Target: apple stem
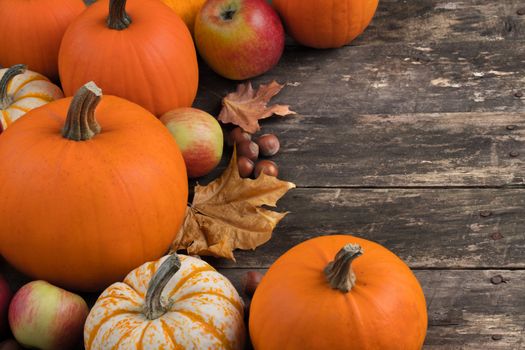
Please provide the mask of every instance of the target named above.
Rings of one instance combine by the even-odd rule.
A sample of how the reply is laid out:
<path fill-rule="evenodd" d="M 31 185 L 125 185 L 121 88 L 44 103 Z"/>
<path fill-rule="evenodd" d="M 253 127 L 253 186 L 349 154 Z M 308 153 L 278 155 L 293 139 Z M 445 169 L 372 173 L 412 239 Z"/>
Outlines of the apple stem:
<path fill-rule="evenodd" d="M 101 132 L 101 128 L 95 118 L 95 110 L 101 99 L 102 91 L 94 82 L 89 82 L 79 89 L 71 101 L 64 126 L 62 132 L 62 137 L 75 141 L 84 141 L 89 140 Z"/>
<path fill-rule="evenodd" d="M 230 5 L 225 10 L 221 12 L 221 16 L 223 20 L 228 21 L 228 20 L 232 20 L 234 16 L 237 11 Z"/>
<path fill-rule="evenodd" d="M 162 304 L 161 296 L 164 289 L 173 276 L 178 272 L 181 266 L 181 262 L 176 253 L 174 253 L 165 260 L 160 266 L 151 280 L 148 287 L 143 313 L 149 320 L 153 320 L 157 319 L 166 313 L 168 307 L 163 305 Z"/>
<path fill-rule="evenodd" d="M 23 64 L 18 64 L 12 66 L 5 72 L 0 81 L 0 110 L 7 109 L 12 102 L 12 98 L 8 94 L 8 88 L 11 82 L 15 76 L 25 73 L 27 69 L 27 66 Z"/>
<path fill-rule="evenodd" d="M 130 16 L 126 12 L 126 0 L 110 0 L 109 5 L 109 15 L 107 19 L 107 24 L 108 28 L 116 30 L 123 30 L 129 27 L 132 22 Z"/>

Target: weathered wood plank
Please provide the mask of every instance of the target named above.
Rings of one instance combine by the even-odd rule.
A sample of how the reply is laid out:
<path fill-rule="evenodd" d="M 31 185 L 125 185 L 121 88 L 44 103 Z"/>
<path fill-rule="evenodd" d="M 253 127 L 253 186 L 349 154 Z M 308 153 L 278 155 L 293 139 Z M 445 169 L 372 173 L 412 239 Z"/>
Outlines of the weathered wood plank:
<path fill-rule="evenodd" d="M 336 50 L 316 50 L 304 48 L 288 48 L 281 61 L 272 71 L 254 80 L 254 85 L 275 80 L 290 85 L 274 100 L 292 105 L 296 111 L 304 115 L 315 115 L 343 121 L 356 114 L 400 114 L 409 113 L 490 111 L 525 112 L 525 97 L 515 97 L 516 91 L 525 90 L 525 41 L 459 42 L 431 44 L 423 46 L 412 44 L 398 44 L 346 47 Z M 201 64 L 200 88 L 195 105 L 213 113 L 218 113 L 221 98 L 234 89 L 235 83 L 219 77 L 208 69 L 205 64 Z"/>
<path fill-rule="evenodd" d="M 273 159 L 280 165 L 280 173 L 283 178 L 294 182 L 299 186 L 340 187 L 457 186 L 520 186 L 525 184 L 525 113 L 455 113 L 386 115 L 354 115 L 341 112 L 338 119 L 325 114 L 297 116 L 269 124 L 265 131 L 271 131 L 282 137 L 281 153 Z"/>
<path fill-rule="evenodd" d="M 236 251 L 236 263 L 223 260 L 209 259 L 216 266 L 223 267 L 266 268 L 286 251 L 298 243 L 320 235 L 335 234 L 352 234 L 381 243 L 403 259 L 413 268 L 424 269 L 445 268 L 518 268 L 525 269 L 525 189 L 403 189 L 295 189 L 279 202 L 279 209 L 292 212 L 279 225 L 270 241 L 255 251 Z"/>
<path fill-rule="evenodd" d="M 338 119 L 331 115 L 301 115 L 265 122 L 263 131 L 275 133 L 281 140 L 281 152 L 272 158 L 280 166 L 280 177 L 295 183 L 300 187 L 488 187 L 523 186 L 525 182 L 525 113 L 444 113 L 389 115 L 347 115 L 341 112 Z M 199 183 L 206 183 L 220 175 L 227 163 L 226 159 L 230 153 L 225 153 L 223 164 L 208 177 L 199 179 Z"/>
<path fill-rule="evenodd" d="M 504 0 L 496 1 L 474 0 L 420 0 L 416 1 L 390 0 L 381 0 L 375 16 L 371 24 L 360 38 L 353 42 L 352 45 L 364 45 L 401 42 L 429 43 L 443 41 L 491 41 L 519 39 L 523 39 L 525 34 L 525 16 L 517 15 L 517 10 L 524 6 L 523 0 Z"/>
<path fill-rule="evenodd" d="M 426 295 L 429 319 L 429 325 L 424 349 L 467 349 L 471 350 L 490 349 L 523 349 L 525 345 L 525 299 L 523 292 L 525 285 L 525 271 L 493 270 L 478 271 L 462 270 L 449 271 L 437 270 L 422 270 L 414 272 L 421 284 Z M 242 294 L 243 277 L 247 270 L 237 269 L 228 269 L 220 271 L 231 279 Z M 499 284 L 491 284 L 491 278 L 498 275 L 502 276 L 506 282 Z M 264 274 L 266 270 L 258 270 Z"/>

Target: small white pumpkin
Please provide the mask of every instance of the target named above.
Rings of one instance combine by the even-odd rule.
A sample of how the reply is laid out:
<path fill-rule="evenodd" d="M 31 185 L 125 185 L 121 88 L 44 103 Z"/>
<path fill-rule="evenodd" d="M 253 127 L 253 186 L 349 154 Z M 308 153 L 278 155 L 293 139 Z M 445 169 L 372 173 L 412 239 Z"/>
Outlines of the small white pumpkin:
<path fill-rule="evenodd" d="M 53 101 L 65 97 L 59 87 L 50 82 L 48 78 L 38 73 L 27 70 L 25 65 L 19 65 L 15 65 L 9 68 L 0 69 L 0 132 L 5 129 L 12 123 L 31 110 Z"/>
<path fill-rule="evenodd" d="M 153 349 L 226 349 L 239 350 L 243 348 L 245 339 L 245 327 L 243 319 L 243 301 L 229 280 L 204 261 L 189 256 L 173 254 L 154 262 L 148 262 L 131 272 L 122 283 L 116 283 L 107 288 L 98 299 L 87 319 L 84 330 L 84 342 L 86 350 L 113 349 Z"/>

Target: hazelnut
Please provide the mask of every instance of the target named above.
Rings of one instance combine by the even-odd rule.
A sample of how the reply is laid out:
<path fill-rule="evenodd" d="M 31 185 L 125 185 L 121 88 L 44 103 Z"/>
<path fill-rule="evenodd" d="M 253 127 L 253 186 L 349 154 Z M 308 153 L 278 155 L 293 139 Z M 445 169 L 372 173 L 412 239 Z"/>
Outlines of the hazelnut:
<path fill-rule="evenodd" d="M 260 160 L 255 166 L 254 175 L 256 179 L 263 171 L 266 175 L 276 177 L 278 176 L 278 168 L 275 162 L 268 160 Z"/>

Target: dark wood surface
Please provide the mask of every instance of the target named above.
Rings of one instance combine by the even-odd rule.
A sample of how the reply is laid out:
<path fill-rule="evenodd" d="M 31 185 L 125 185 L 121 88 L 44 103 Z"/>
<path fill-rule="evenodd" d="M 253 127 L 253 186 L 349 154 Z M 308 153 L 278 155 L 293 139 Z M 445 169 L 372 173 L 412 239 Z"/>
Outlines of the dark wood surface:
<path fill-rule="evenodd" d="M 523 292 L 525 264 L 525 99 L 519 93 L 525 94 L 525 17 L 516 13 L 525 3 L 517 0 L 492 1 L 382 0 L 372 25 L 357 41 L 339 50 L 314 50 L 300 47 L 290 42 L 281 62 L 274 70 L 254 81 L 255 85 L 274 79 L 288 85 L 275 101 L 291 104 L 300 115 L 263 122 L 263 132 L 274 132 L 281 137 L 282 151 L 276 158 L 283 178 L 299 185 L 279 203 L 281 209 L 291 211 L 276 230 L 271 241 L 253 252 L 236 252 L 237 262 L 209 259 L 240 287 L 245 271 L 258 268 L 263 273 L 277 257 L 296 244 L 318 235 L 350 233 L 379 242 L 404 259 L 415 272 L 423 287 L 428 302 L 429 326 L 425 349 L 525 349 L 525 296 Z M 211 112 L 217 112 L 223 95 L 233 89 L 234 84 L 218 77 L 204 68 L 197 105 Z M 494 285 L 492 277 L 502 275 L 505 282 Z"/>
<path fill-rule="evenodd" d="M 272 240 L 255 251 L 236 252 L 237 263 L 218 259 L 207 259 L 230 278 L 242 294 L 242 278 L 248 270 L 265 271 L 277 257 L 296 244 L 318 235 L 349 233 L 379 242 L 400 256 L 415 272 L 424 289 L 428 304 L 429 328 L 424 349 L 525 349 L 525 151 L 525 70 L 525 16 L 516 13 L 525 6 L 524 0 L 381 0 L 377 14 L 368 30 L 349 46 L 336 50 L 315 50 L 299 47 L 290 39 L 280 64 L 269 73 L 254 80 L 254 85 L 276 80 L 287 85 L 275 101 L 290 104 L 299 115 L 263 122 L 263 132 L 275 132 L 281 138 L 282 152 L 273 159 L 280 165 L 281 177 L 299 185 L 279 203 L 279 209 L 291 211 L 274 232 Z M 200 88 L 195 105 L 212 113 L 218 113 L 221 97 L 235 88 L 235 83 L 218 77 L 202 64 Z M 3 264 L 2 268 L 15 288 L 27 280 Z M 219 168 L 213 175 L 200 181 L 205 183 L 219 172 Z M 498 284 L 494 276 L 502 276 L 504 281 Z"/>

